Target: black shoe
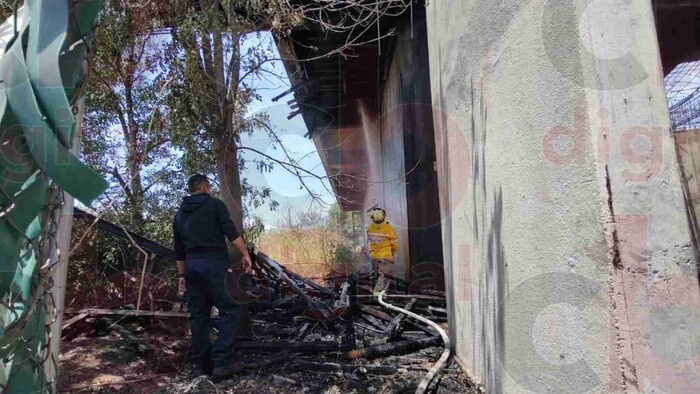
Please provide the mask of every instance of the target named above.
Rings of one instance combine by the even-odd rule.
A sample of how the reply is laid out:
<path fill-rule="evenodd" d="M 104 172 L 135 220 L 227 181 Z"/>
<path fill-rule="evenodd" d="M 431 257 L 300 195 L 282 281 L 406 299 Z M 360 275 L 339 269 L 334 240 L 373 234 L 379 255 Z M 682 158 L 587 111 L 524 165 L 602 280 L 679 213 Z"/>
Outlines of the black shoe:
<path fill-rule="evenodd" d="M 213 382 L 217 383 L 225 379 L 243 371 L 245 366 L 239 362 L 235 362 L 230 365 L 225 367 L 215 367 L 213 371 Z"/>
<path fill-rule="evenodd" d="M 191 371 L 189 377 L 192 379 L 205 375 L 211 375 L 212 371 L 211 367 L 207 366 L 197 365 L 192 365 Z"/>

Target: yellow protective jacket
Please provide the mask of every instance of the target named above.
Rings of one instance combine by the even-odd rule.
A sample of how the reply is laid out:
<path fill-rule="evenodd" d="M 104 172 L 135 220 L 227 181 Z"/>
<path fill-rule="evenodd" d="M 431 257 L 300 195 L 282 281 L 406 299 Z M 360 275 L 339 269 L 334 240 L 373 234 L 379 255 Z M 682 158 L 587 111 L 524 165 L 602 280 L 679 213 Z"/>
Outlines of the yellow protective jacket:
<path fill-rule="evenodd" d="M 385 222 L 380 224 L 370 223 L 367 228 L 367 235 L 370 248 L 370 257 L 373 259 L 388 259 L 393 261 L 393 257 L 398 247 L 398 239 L 392 226 L 387 222 Z"/>

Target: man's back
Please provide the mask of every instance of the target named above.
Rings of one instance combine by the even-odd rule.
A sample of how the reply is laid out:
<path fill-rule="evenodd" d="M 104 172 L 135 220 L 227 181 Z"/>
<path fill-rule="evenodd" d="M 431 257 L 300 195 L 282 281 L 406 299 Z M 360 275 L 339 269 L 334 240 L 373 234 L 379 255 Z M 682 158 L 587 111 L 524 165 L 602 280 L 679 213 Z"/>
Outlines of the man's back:
<path fill-rule="evenodd" d="M 239 235 L 228 214 L 226 207 L 222 201 L 211 197 L 208 193 L 202 193 L 185 197 L 179 210 L 173 221 L 175 250 L 178 260 L 185 260 L 185 255 L 200 254 L 218 254 L 227 255 L 226 237 L 230 241 L 237 239 Z"/>
<path fill-rule="evenodd" d="M 241 253 L 243 268 L 249 270 L 252 263 L 246 245 L 229 216 L 228 210 L 222 201 L 211 197 L 211 184 L 203 174 L 195 174 L 188 179 L 187 188 L 191 195 L 184 198 L 180 209 L 173 219 L 173 231 L 180 292 L 186 289 L 189 296 L 188 305 L 191 336 L 190 358 L 192 363 L 192 376 L 197 377 L 208 371 L 213 372 L 215 382 L 241 369 L 234 361 L 233 347 L 235 334 L 238 330 L 239 306 L 229 291 L 229 275 L 232 271 L 226 240 Z M 211 322 L 211 310 L 214 305 L 219 310 L 218 335 L 213 347 L 210 340 Z"/>

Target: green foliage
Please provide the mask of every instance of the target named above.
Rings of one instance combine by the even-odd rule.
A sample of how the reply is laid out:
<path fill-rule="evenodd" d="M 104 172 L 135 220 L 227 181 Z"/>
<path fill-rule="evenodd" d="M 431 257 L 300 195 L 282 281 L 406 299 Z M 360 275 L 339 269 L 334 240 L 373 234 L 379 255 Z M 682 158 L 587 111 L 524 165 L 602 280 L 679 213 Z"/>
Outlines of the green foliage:
<path fill-rule="evenodd" d="M 85 92 L 85 113 L 83 121 L 83 135 L 82 158 L 110 181 L 110 187 L 97 206 L 106 220 L 120 223 L 130 230 L 167 245 L 172 244 L 171 222 L 184 188 L 179 159 L 180 154 L 172 148 L 167 120 L 169 110 L 164 101 L 170 76 L 169 67 L 161 54 L 171 47 L 170 41 L 155 33 L 161 10 L 156 2 L 126 2 L 119 0 L 107 0 L 97 20 L 96 35 L 91 44 L 92 60 L 92 74 Z M 104 235 L 95 235 L 94 246 L 99 249 L 99 261 L 105 266 L 121 269 L 135 269 L 141 257 L 128 242 L 117 241 Z"/>
<path fill-rule="evenodd" d="M 0 23 L 4 22 L 4 21 L 12 15 L 14 9 L 14 5 L 15 1 L 13 0 L 0 0 Z"/>
<path fill-rule="evenodd" d="M 223 180 L 222 168 L 231 167 L 238 168 L 241 174 L 251 163 L 260 172 L 271 172 L 275 162 L 264 158 L 247 162 L 238 156 L 238 150 L 241 146 L 241 135 L 259 132 L 275 133 L 266 113 L 249 114 L 249 108 L 252 103 L 261 99 L 258 89 L 259 82 L 265 78 L 284 78 L 284 70 L 274 70 L 273 61 L 277 58 L 271 39 L 265 43 L 260 32 L 263 25 L 280 35 L 303 22 L 303 14 L 299 8 L 281 0 L 202 1 L 177 9 L 176 25 L 171 31 L 174 48 L 166 53 L 175 79 L 168 98 L 170 129 L 173 143 L 183 152 L 182 162 L 185 173 L 199 172 L 218 175 Z M 229 177 L 224 186 L 228 188 L 226 195 L 241 195 L 248 206 L 256 208 L 267 202 L 272 210 L 279 205 L 270 199 L 270 187 L 254 188 L 244 179 Z M 257 40 L 256 45 L 245 45 L 249 40 Z M 241 211 L 232 212 L 232 216 L 241 215 Z"/>
<path fill-rule="evenodd" d="M 117 206 L 130 211 L 130 218 L 127 222 L 134 231 L 141 231 L 148 208 L 158 208 L 155 202 L 179 189 L 177 159 L 170 146 L 168 127 L 166 123 L 168 108 L 163 105 L 162 97 L 168 78 L 167 66 L 162 60 L 160 54 L 169 44 L 153 34 L 153 22 L 159 11 L 158 7 L 113 0 L 107 2 L 98 19 L 97 34 L 92 44 L 93 58 L 93 74 L 86 92 L 86 107 L 83 130 L 84 136 L 83 157 L 92 167 L 98 169 L 113 182 L 109 194 Z"/>
<path fill-rule="evenodd" d="M 331 205 L 329 210 L 328 217 L 328 225 L 336 228 L 345 239 L 352 240 L 356 238 L 355 230 L 353 221 L 353 212 L 342 211 L 338 203 Z"/>
<path fill-rule="evenodd" d="M 308 13 L 302 6 L 283 0 L 264 0 L 138 1 L 106 0 L 105 9 L 99 16 L 96 37 L 92 44 L 92 75 L 86 93 L 86 110 L 84 119 L 83 158 L 112 182 L 100 208 L 132 230 L 167 245 L 171 243 L 171 219 L 184 192 L 184 181 L 191 173 L 202 173 L 214 180 L 215 192 L 235 201 L 226 201 L 236 224 L 245 223 L 245 236 L 255 243 L 265 230 L 257 217 L 243 221 L 244 212 L 235 210 L 239 206 L 248 211 L 266 204 L 272 209 L 278 208 L 269 187 L 254 187 L 248 180 L 232 174 L 237 169 L 239 174 L 249 168 L 268 173 L 277 165 L 297 165 L 290 157 L 286 164 L 263 155 L 246 161 L 239 156 L 242 134 L 267 133 L 274 148 L 284 149 L 266 112 L 251 114 L 250 105 L 260 100 L 260 81 L 279 78 L 286 81 L 285 70 L 275 69 L 277 55 L 273 40 L 263 40 L 263 31 L 268 31 L 279 37 L 288 35 L 292 29 L 305 23 Z M 323 231 L 336 233 L 345 238 L 350 234 L 348 216 L 335 207 L 328 218 L 323 218 Z M 135 258 L 134 252 L 115 243 L 103 249 L 106 263 L 118 265 Z M 324 261 L 331 261 L 338 240 L 324 245 Z M 312 215 L 302 219 L 310 223 L 319 219 Z"/>
<path fill-rule="evenodd" d="M 99 208 L 107 220 L 116 221 L 133 231 L 166 245 L 172 244 L 171 221 L 184 191 L 183 183 L 189 173 L 203 173 L 216 180 L 221 167 L 221 151 L 231 144 L 240 145 L 240 135 L 271 129 L 267 113 L 248 115 L 249 104 L 260 99 L 256 85 L 276 55 L 272 44 L 248 46 L 241 52 L 240 42 L 261 37 L 259 33 L 248 33 L 259 27 L 259 18 L 282 18 L 273 9 L 288 6 L 283 2 L 236 2 L 237 11 L 233 13 L 233 2 L 222 1 L 223 8 L 214 7 L 215 2 L 203 0 L 192 6 L 154 2 L 107 0 L 97 23 L 97 34 L 91 46 L 93 74 L 86 91 L 86 107 L 83 130 L 83 158 L 112 182 Z M 126 269 L 136 266 L 138 255 L 126 242 L 111 242 L 96 234 L 95 243 L 99 250 L 100 261 L 109 266 Z M 249 207 L 258 207 L 266 203 L 274 210 L 278 203 L 272 200 L 270 187 L 256 188 L 243 179 L 229 187 L 240 189 Z M 260 218 L 252 218 L 244 232 L 254 244 L 264 231 Z M 251 163 L 261 172 L 270 171 L 273 164 L 259 161 L 247 163 L 242 160 L 237 163 L 240 173 Z M 253 20 L 241 15 L 241 7 L 248 9 Z M 168 30 L 158 25 L 168 20 Z M 219 194 L 221 185 L 215 184 L 215 193 Z"/>
<path fill-rule="evenodd" d="M 339 244 L 335 246 L 334 257 L 334 263 L 337 264 L 349 265 L 352 264 L 354 256 L 353 257 L 353 252 L 350 247 L 343 244 Z"/>
<path fill-rule="evenodd" d="M 245 221 L 244 226 L 243 237 L 249 245 L 258 246 L 261 238 L 265 232 L 265 226 L 260 217 L 254 216 L 253 218 Z"/>

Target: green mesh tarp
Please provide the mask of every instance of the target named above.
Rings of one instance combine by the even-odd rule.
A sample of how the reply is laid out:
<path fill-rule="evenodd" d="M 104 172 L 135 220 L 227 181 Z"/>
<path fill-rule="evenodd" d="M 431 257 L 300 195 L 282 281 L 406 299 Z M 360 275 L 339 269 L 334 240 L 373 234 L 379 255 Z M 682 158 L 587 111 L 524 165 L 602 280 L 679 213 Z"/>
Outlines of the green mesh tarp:
<path fill-rule="evenodd" d="M 56 262 L 56 227 L 63 189 L 87 206 L 105 190 L 107 184 L 101 177 L 82 164 L 70 151 L 75 124 L 73 110 L 78 91 L 86 72 L 87 40 L 91 34 L 93 22 L 102 5 L 102 0 L 26 0 L 0 28 L 0 393 L 38 393 L 51 391 L 51 383 L 47 380 L 46 361 L 51 356 L 49 348 L 50 324 L 55 315 L 51 292 L 51 270 Z"/>

